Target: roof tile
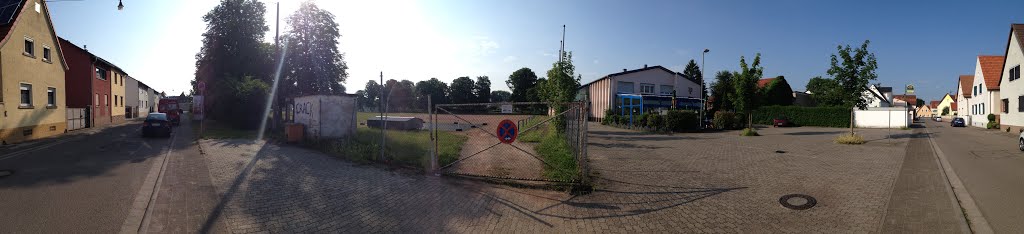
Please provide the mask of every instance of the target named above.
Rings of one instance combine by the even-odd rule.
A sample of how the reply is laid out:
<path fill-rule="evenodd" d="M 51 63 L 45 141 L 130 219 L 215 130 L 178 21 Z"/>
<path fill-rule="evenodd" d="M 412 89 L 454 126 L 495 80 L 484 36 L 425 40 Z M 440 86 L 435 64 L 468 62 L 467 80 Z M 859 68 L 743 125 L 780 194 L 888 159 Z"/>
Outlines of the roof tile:
<path fill-rule="evenodd" d="M 987 90 L 999 90 L 999 84 L 1001 77 L 1005 56 L 987 56 L 983 55 L 978 57 L 978 61 L 980 64 L 981 70 Z"/>

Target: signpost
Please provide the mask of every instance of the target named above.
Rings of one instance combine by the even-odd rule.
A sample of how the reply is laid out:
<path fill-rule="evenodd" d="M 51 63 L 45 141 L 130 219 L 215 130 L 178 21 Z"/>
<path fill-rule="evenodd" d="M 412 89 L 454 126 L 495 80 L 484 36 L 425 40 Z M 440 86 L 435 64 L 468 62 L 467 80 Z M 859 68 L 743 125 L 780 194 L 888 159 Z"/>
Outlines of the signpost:
<path fill-rule="evenodd" d="M 514 142 L 519 132 L 516 124 L 512 120 L 506 119 L 501 121 L 498 125 L 497 130 L 497 136 L 501 142 L 506 144 L 510 144 Z"/>

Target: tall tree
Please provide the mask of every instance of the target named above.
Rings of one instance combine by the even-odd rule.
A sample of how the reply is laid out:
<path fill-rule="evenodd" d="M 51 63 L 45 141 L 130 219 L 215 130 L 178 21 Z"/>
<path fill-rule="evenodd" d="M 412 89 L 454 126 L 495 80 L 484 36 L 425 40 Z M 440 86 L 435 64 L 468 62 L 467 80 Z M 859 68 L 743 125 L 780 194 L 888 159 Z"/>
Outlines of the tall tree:
<path fill-rule="evenodd" d="M 475 83 L 471 78 L 467 77 L 460 77 L 453 80 L 451 85 L 450 94 L 450 101 L 455 104 L 471 103 L 475 101 L 477 97 L 472 93 L 475 88 Z"/>
<path fill-rule="evenodd" d="M 706 85 L 702 85 L 704 82 L 703 76 L 700 69 L 692 58 L 688 63 L 684 69 L 683 74 L 684 77 L 690 80 L 695 81 L 698 85 L 702 86 L 704 94 L 708 94 Z M 700 97 L 700 95 L 696 95 L 694 96 Z"/>
<path fill-rule="evenodd" d="M 384 88 L 384 99 L 387 104 L 386 111 L 391 112 L 398 112 L 409 111 L 415 108 L 411 105 L 414 99 L 411 82 L 406 80 L 398 81 L 394 79 L 391 79 L 386 81 Z"/>
<path fill-rule="evenodd" d="M 538 93 L 542 100 L 547 102 L 552 103 L 551 109 L 556 113 L 561 113 L 568 110 L 568 105 L 564 104 L 575 100 L 577 92 L 580 86 L 580 81 L 581 77 L 575 73 L 575 67 L 572 62 L 572 52 L 566 51 L 561 53 L 561 59 L 553 64 L 552 68 L 547 71 L 547 80 L 538 83 L 539 92 Z M 560 126 L 565 126 L 566 121 L 564 116 L 560 115 L 555 117 L 554 124 L 560 132 L 566 130 Z"/>
<path fill-rule="evenodd" d="M 512 94 L 510 92 L 501 90 L 496 90 L 498 91 L 492 91 L 490 97 L 491 95 L 491 101 L 494 102 L 509 102 Z"/>
<path fill-rule="evenodd" d="M 784 77 L 785 76 L 778 76 L 763 88 L 759 89 L 762 101 L 764 105 L 788 106 L 793 104 L 794 98 L 792 89 Z"/>
<path fill-rule="evenodd" d="M 517 70 L 511 74 L 506 82 L 511 91 L 511 95 L 510 100 L 513 102 L 531 102 L 539 100 L 535 88 L 538 83 L 538 77 L 531 69 L 523 67 Z"/>
<path fill-rule="evenodd" d="M 822 106 L 843 106 L 844 104 L 842 91 L 837 81 L 833 79 L 823 78 L 819 76 L 809 80 L 806 87 L 807 91 L 811 92 L 811 96 L 817 105 Z"/>
<path fill-rule="evenodd" d="M 374 80 L 369 80 L 365 85 L 364 89 L 366 93 L 367 105 L 368 108 L 376 108 L 380 102 L 381 94 L 383 90 L 381 85 Z"/>
<path fill-rule="evenodd" d="M 333 14 L 316 6 L 311 0 L 302 3 L 297 11 L 287 18 L 291 29 L 286 38 L 287 47 L 284 72 L 285 81 L 281 85 L 294 85 L 297 92 L 291 95 L 338 94 L 342 94 L 346 90 L 342 84 L 347 78 L 347 66 L 343 59 L 343 55 L 338 48 L 338 40 L 340 36 L 338 25 Z"/>
<path fill-rule="evenodd" d="M 359 90 L 355 92 L 355 95 L 357 99 L 357 110 L 362 111 L 366 111 L 368 107 L 370 102 L 366 94 L 367 94 L 365 90 Z"/>
<path fill-rule="evenodd" d="M 748 65 L 743 56 L 741 56 L 740 65 L 740 71 L 734 73 L 733 77 L 734 81 L 734 95 L 732 99 L 735 108 L 748 116 L 748 128 L 752 128 L 752 112 L 759 107 L 760 102 L 757 97 L 757 82 L 762 77 L 763 69 L 760 65 L 760 53 L 757 53 L 752 64 Z"/>
<path fill-rule="evenodd" d="M 449 89 L 448 85 L 442 81 L 436 78 L 432 78 L 425 81 L 420 81 L 416 83 L 415 90 L 417 99 L 420 103 L 420 106 L 427 107 L 427 97 L 430 97 L 430 101 L 434 104 L 442 104 L 449 103 L 448 99 Z"/>
<path fill-rule="evenodd" d="M 826 72 L 836 80 L 839 85 L 844 104 L 844 106 L 854 106 L 861 109 L 866 109 L 868 102 L 862 98 L 862 94 L 867 90 L 870 82 L 877 79 L 877 75 L 874 71 L 878 68 L 875 55 L 868 51 L 869 40 L 866 40 L 858 49 L 851 49 L 850 45 L 842 46 L 837 46 L 838 54 L 831 55 L 831 68 Z"/>
<path fill-rule="evenodd" d="M 491 83 L 488 76 L 478 76 L 476 80 L 474 90 L 474 94 L 476 97 L 476 103 L 487 103 L 491 102 L 491 96 L 490 98 L 491 92 Z"/>
<path fill-rule="evenodd" d="M 206 83 L 206 102 L 208 117 L 212 119 L 237 119 L 236 111 L 244 111 L 244 113 L 260 113 L 256 110 L 238 109 L 251 107 L 248 105 L 234 105 L 245 99 L 250 99 L 260 95 L 257 88 L 238 91 L 241 86 L 251 83 L 247 87 L 258 87 L 255 82 L 267 79 L 267 68 L 270 63 L 270 55 L 262 42 L 264 35 L 268 28 L 264 22 L 265 5 L 257 0 L 222 0 L 216 7 L 203 16 L 203 21 L 208 25 L 203 35 L 202 46 L 196 56 L 196 80 Z M 241 126 L 249 123 L 249 119 L 259 119 L 263 116 L 251 115 L 244 121 L 233 121 L 240 127 L 256 127 L 254 126 Z"/>
<path fill-rule="evenodd" d="M 716 75 L 716 80 L 711 87 L 711 95 L 714 99 L 711 103 L 712 108 L 711 113 L 714 113 L 718 111 L 728 111 L 733 110 L 732 94 L 735 92 L 733 81 L 732 72 L 723 70 L 718 72 Z"/>
<path fill-rule="evenodd" d="M 917 98 L 919 99 L 916 99 L 916 103 L 915 107 L 918 107 L 919 108 L 925 105 L 924 101 L 925 100 Z"/>

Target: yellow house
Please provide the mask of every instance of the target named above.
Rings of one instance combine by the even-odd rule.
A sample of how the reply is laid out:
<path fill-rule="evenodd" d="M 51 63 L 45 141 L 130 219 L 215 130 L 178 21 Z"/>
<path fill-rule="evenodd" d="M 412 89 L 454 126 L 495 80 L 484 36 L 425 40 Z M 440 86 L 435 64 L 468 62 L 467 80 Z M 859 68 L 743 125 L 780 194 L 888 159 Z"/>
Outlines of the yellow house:
<path fill-rule="evenodd" d="M 115 124 L 126 122 L 125 112 L 126 113 L 125 104 L 126 100 L 126 84 L 125 84 L 127 76 L 124 71 L 119 70 L 117 67 L 112 67 L 110 74 L 111 74 L 110 91 L 111 89 L 111 122 Z"/>
<path fill-rule="evenodd" d="M 944 96 L 939 103 L 939 104 L 936 109 L 936 110 L 939 114 L 940 115 L 945 116 L 949 116 L 956 115 L 955 98 L 950 95 L 948 93 L 944 95 Z M 949 112 L 944 115 L 942 115 L 942 110 L 948 108 L 949 108 Z"/>
<path fill-rule="evenodd" d="M 45 137 L 64 133 L 66 128 L 65 88 L 64 79 L 67 68 L 44 0 L 9 0 L 0 2 L 10 5 L 0 10 L 0 68 L 0 111 L 0 140 L 4 144 Z"/>

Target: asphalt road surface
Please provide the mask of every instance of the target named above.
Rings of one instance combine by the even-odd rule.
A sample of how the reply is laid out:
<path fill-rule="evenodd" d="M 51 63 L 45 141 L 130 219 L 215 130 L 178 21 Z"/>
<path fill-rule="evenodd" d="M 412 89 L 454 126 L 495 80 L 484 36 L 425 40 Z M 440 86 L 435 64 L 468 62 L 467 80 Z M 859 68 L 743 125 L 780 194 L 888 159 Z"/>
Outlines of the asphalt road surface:
<path fill-rule="evenodd" d="M 0 232 L 9 233 L 118 233 L 131 208 L 133 200 L 151 167 L 159 155 L 167 153 L 171 138 L 140 138 L 140 122 L 134 122 L 129 124 L 103 129 L 90 134 L 79 133 L 41 141 L 21 147 L 7 147 L 0 150 L 0 170 L 13 170 L 14 174 L 0 179 Z"/>
<path fill-rule="evenodd" d="M 1014 134 L 995 130 L 987 130 L 975 127 L 955 128 L 949 126 L 949 122 L 937 122 L 926 120 L 927 127 L 939 148 L 946 156 L 950 164 L 962 181 L 965 187 L 977 204 L 982 214 L 996 233 L 1024 233 L 1024 185 L 1024 152 L 1018 151 L 1016 138 Z"/>

